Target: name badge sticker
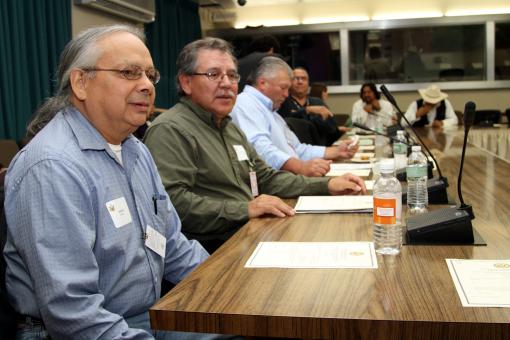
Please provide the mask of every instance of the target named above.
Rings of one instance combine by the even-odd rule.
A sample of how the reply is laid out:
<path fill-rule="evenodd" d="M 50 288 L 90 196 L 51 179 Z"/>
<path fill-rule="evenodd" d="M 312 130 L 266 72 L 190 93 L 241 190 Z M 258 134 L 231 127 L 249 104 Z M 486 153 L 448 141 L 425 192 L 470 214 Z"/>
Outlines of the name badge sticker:
<path fill-rule="evenodd" d="M 233 147 L 237 155 L 238 161 L 242 161 L 249 160 L 248 156 L 246 152 L 246 151 L 242 145 L 233 145 Z"/>
<path fill-rule="evenodd" d="M 160 233 L 149 225 L 147 225 L 146 232 L 146 238 L 145 243 L 146 247 L 147 247 L 159 255 L 163 258 L 165 258 L 166 246 L 166 238 Z"/>
<path fill-rule="evenodd" d="M 105 204 L 108 211 L 111 217 L 116 228 L 120 228 L 132 222 L 132 218 L 126 201 L 124 197 L 121 197 L 110 201 Z"/>
<path fill-rule="evenodd" d="M 258 189 L 258 185 L 257 181 L 256 172 L 254 171 L 250 171 L 249 174 L 250 180 L 250 184 L 253 198 L 256 198 L 259 194 Z"/>

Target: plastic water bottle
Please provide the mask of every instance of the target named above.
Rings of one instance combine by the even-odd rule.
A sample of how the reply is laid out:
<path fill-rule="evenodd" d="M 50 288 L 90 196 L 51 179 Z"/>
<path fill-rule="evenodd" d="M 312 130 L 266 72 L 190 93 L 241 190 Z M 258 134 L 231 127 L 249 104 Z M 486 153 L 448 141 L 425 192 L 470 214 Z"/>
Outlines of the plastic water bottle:
<path fill-rule="evenodd" d="M 408 184 L 407 191 L 407 195 L 408 215 L 415 215 L 427 212 L 428 202 L 427 177 L 427 159 L 421 151 L 421 146 L 413 146 L 411 155 L 409 156 L 406 170 L 407 184 Z"/>
<path fill-rule="evenodd" d="M 397 169 L 401 169 L 406 168 L 407 164 L 407 144 L 405 144 L 406 140 L 403 130 L 398 130 L 397 133 L 396 137 L 393 143 L 393 153 L 395 161 L 395 168 Z"/>
<path fill-rule="evenodd" d="M 373 218 L 374 222 L 373 229 L 373 236 L 376 253 L 383 255 L 397 255 L 400 251 L 402 243 L 402 226 L 401 222 L 402 206 L 402 192 L 401 185 L 394 174 L 394 159 L 383 159 L 380 163 L 380 177 L 376 182 L 373 189 Z"/>

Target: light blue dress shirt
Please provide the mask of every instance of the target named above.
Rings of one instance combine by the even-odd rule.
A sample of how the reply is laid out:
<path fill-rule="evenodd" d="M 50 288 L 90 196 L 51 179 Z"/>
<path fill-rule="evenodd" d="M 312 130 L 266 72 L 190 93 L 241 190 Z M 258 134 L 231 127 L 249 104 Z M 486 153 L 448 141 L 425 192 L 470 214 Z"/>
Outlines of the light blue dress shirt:
<path fill-rule="evenodd" d="M 231 114 L 233 121 L 246 135 L 248 140 L 254 147 L 259 155 L 272 167 L 279 170 L 289 158 L 293 157 L 305 161 L 315 158 L 323 158 L 325 153 L 325 147 L 300 143 L 297 137 L 290 129 L 284 120 L 273 108 L 272 100 L 252 86 L 246 85 L 243 92 L 238 96 L 233 110 Z"/>
<path fill-rule="evenodd" d="M 180 220 L 163 187 L 154 162 L 143 143 L 130 135 L 122 144 L 122 166 L 97 130 L 75 108 L 67 108 L 58 114 L 17 156 L 11 164 L 6 180 L 6 193 L 5 208 L 8 225 L 7 243 L 4 252 L 7 264 L 6 284 L 11 302 L 18 312 L 42 319 L 51 336 L 56 339 L 151 339 L 152 335 L 140 329 L 129 327 L 125 319 L 147 312 L 160 296 L 160 285 L 163 277 L 172 282 L 178 282 L 209 255 L 196 241 L 188 241 L 180 232 Z M 122 197 L 126 200 L 132 219 L 127 225 L 116 227 L 105 203 Z M 148 248 L 143 237 L 149 225 L 166 238 L 166 254 L 164 258 Z"/>

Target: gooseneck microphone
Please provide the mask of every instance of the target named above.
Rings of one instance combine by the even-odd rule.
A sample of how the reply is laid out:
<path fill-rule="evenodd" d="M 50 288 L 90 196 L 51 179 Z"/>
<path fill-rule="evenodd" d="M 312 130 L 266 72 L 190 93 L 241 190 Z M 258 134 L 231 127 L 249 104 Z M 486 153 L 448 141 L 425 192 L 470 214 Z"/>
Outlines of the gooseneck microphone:
<path fill-rule="evenodd" d="M 404 119 L 413 132 L 413 133 L 418 139 L 420 143 L 424 148 L 427 152 L 426 156 L 430 156 L 435 164 L 439 175 L 439 179 L 444 181 L 447 188 L 448 184 L 448 180 L 443 176 L 438 163 L 433 155 L 421 138 L 415 129 L 405 116 L 405 115 L 399 107 L 395 99 L 386 87 L 385 85 L 381 85 L 380 88 L 381 91 L 391 104 L 396 108 L 399 115 L 401 117 Z"/>
<path fill-rule="evenodd" d="M 475 240 L 475 231 L 470 220 L 474 219 L 474 215 L 471 205 L 466 205 L 462 197 L 461 188 L 462 173 L 468 134 L 469 130 L 473 123 L 475 114 L 476 105 L 472 102 L 468 102 L 465 106 L 464 116 L 465 132 L 458 178 L 458 193 L 461 203 L 459 207 L 451 207 L 431 211 L 421 215 L 412 216 L 407 219 L 407 233 L 406 235 L 408 244 L 477 244 L 482 245 L 485 243 L 478 234 Z"/>
<path fill-rule="evenodd" d="M 458 196 L 461 204 L 459 208 L 460 209 L 467 211 L 471 218 L 474 219 L 474 214 L 471 205 L 466 205 L 463 199 L 462 194 L 461 185 L 465 153 L 466 150 L 468 133 L 470 129 L 474 122 L 475 117 L 476 107 L 475 103 L 471 102 L 467 102 L 465 105 L 464 114 L 464 139 L 460 167 L 458 178 L 457 186 Z"/>

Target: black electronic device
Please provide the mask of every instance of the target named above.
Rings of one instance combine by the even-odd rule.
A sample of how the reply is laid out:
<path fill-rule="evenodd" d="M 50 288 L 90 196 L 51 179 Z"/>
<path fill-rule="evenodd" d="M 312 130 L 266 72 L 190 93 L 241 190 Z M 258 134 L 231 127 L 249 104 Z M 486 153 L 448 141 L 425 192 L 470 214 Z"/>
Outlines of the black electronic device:
<path fill-rule="evenodd" d="M 440 180 L 436 178 L 431 178 L 427 180 L 427 186 L 428 198 L 429 204 L 448 204 L 449 202 L 447 193 L 444 189 L 444 183 Z M 402 204 L 407 204 L 407 183 L 403 182 L 402 185 Z"/>
<path fill-rule="evenodd" d="M 431 186 L 428 185 L 428 200 L 429 204 L 444 204 L 448 202 L 447 195 L 447 187 L 449 186 L 447 178 L 443 176 L 439 165 L 434 156 L 428 148 L 412 125 L 405 116 L 405 115 L 401 110 L 390 92 L 385 85 L 381 85 L 380 90 L 392 105 L 396 108 L 399 119 L 404 119 L 413 132 L 413 133 L 418 139 L 419 143 L 426 152 L 422 151 L 425 156 L 430 156 L 436 166 L 439 176 L 439 178 L 435 181 L 430 182 Z M 431 164 L 428 162 L 428 178 L 429 180 L 433 179 Z M 402 180 L 403 174 L 399 178 L 399 174 L 397 171 L 397 179 Z"/>
<path fill-rule="evenodd" d="M 383 136 L 389 138 L 390 140 L 399 142 L 401 142 L 397 140 L 396 137 L 388 134 L 382 133 L 374 129 L 372 129 L 365 125 L 359 123 L 353 122 L 352 125 L 365 131 L 368 131 L 370 134 L 374 134 Z M 409 146 L 411 146 L 412 145 L 406 142 L 402 142 L 405 144 Z"/>
<path fill-rule="evenodd" d="M 475 244 L 475 240 L 471 220 L 474 219 L 474 214 L 471 206 L 465 204 L 461 192 L 461 185 L 463 166 L 467 141 L 467 135 L 473 123 L 476 105 L 472 102 L 468 102 L 465 106 L 464 117 L 464 125 L 465 133 L 458 179 L 458 194 L 461 205 L 458 207 L 452 207 L 436 210 L 419 215 L 409 217 L 407 220 L 407 227 L 406 240 L 407 244 Z"/>

